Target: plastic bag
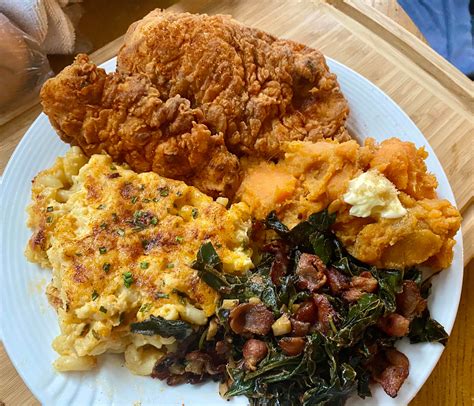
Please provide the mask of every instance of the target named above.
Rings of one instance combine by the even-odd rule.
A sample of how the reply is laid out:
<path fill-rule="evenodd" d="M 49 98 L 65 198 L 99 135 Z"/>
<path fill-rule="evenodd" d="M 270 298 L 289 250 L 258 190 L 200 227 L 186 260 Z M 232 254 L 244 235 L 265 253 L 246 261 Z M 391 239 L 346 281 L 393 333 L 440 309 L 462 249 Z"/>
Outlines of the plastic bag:
<path fill-rule="evenodd" d="M 5 15 L 0 13 L 0 125 L 10 120 L 30 107 L 38 101 L 38 95 L 42 85 L 47 79 L 53 75 L 47 58 L 40 48 L 38 42 L 11 23 Z"/>

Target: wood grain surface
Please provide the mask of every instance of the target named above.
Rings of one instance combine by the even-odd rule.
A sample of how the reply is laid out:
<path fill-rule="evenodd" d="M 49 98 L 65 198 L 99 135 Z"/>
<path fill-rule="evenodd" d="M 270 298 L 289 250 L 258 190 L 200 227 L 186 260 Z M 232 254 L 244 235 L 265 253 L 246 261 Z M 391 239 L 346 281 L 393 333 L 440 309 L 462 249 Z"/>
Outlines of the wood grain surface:
<path fill-rule="evenodd" d="M 474 332 L 474 284 L 473 237 L 474 231 L 472 142 L 474 133 L 474 85 L 464 75 L 437 54 L 422 41 L 423 37 L 394 0 L 272 1 L 249 0 L 237 1 L 186 0 L 174 5 L 173 9 L 183 11 L 232 14 L 236 19 L 279 36 L 292 39 L 320 49 L 325 54 L 345 64 L 369 79 L 395 100 L 417 125 L 433 147 L 447 174 L 464 218 L 463 229 L 466 268 L 461 301 L 457 318 L 447 347 L 433 373 L 410 405 L 415 406 L 474 406 L 473 342 Z M 38 404 L 17 374 L 0 345 L 0 401 L 8 405 L 34 405 Z M 14 148 L 28 127 L 40 111 L 40 106 L 34 106 L 14 120 L 0 127 L 0 172 L 2 172 Z M 115 55 L 122 42 L 120 38 L 92 55 L 94 62 L 101 63 Z"/>

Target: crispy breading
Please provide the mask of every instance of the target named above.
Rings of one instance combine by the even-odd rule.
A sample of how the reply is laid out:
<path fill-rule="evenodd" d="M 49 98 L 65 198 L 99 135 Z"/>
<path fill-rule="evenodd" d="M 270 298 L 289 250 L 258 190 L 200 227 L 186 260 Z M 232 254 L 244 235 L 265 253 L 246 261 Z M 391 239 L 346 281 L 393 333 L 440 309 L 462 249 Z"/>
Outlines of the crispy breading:
<path fill-rule="evenodd" d="M 90 62 L 86 55 L 79 55 L 73 64 L 45 83 L 40 95 L 44 111 L 63 140 L 81 147 L 88 156 L 105 151 L 119 162 L 125 162 L 138 172 L 152 170 L 164 176 L 185 181 L 209 195 L 232 197 L 241 180 L 238 156 L 246 155 L 273 158 L 281 156 L 281 142 L 289 140 L 319 140 L 323 138 L 350 139 L 344 125 L 349 109 L 334 75 L 330 73 L 322 54 L 301 44 L 279 39 L 255 29 L 245 27 L 228 17 L 184 14 L 155 11 L 130 27 L 118 59 L 118 72 L 108 74 Z"/>
<path fill-rule="evenodd" d="M 287 143 L 284 147 L 286 151 L 285 158 L 276 163 L 247 160 L 243 162 L 244 178 L 236 195 L 238 200 L 248 203 L 254 217 L 262 219 L 273 209 L 288 227 L 292 227 L 312 213 L 328 207 L 330 211 L 338 213 L 333 229 L 350 254 L 364 262 L 384 268 L 404 268 L 422 264 L 438 270 L 449 266 L 453 257 L 454 236 L 460 227 L 461 217 L 457 209 L 446 200 L 437 199 L 435 188 L 437 184 L 435 177 L 427 171 L 424 159 L 427 155 L 424 149 L 416 149 L 414 144 L 393 138 L 377 145 L 373 139 L 368 139 L 363 147 L 352 141 L 341 143 L 324 141 L 316 143 L 298 142 Z M 377 216 L 364 218 L 349 215 L 350 206 L 342 200 L 350 180 L 369 169 L 378 169 L 400 189 L 399 199 L 408 212 L 405 216 L 395 219 L 388 219 Z"/>
<path fill-rule="evenodd" d="M 125 42 L 118 54 L 118 70 L 127 73 L 143 73 L 150 77 L 161 93 L 167 97 L 179 95 L 190 100 L 192 106 L 200 106 L 208 126 L 224 134 L 227 147 L 236 154 L 259 155 L 272 158 L 281 154 L 280 143 L 286 140 L 307 140 L 314 141 L 324 138 L 349 139 L 344 123 L 348 113 L 348 106 L 340 90 L 334 74 L 330 73 L 323 55 L 318 51 L 301 44 L 277 38 L 259 30 L 245 26 L 227 16 L 220 15 L 212 16 L 154 10 L 141 20 L 131 25 L 125 37 Z"/>
<path fill-rule="evenodd" d="M 202 124 L 203 116 L 200 109 L 190 108 L 190 101 L 179 96 L 162 99 L 160 93 L 145 75 L 125 75 L 118 73 L 106 74 L 104 70 L 91 63 L 86 55 L 79 55 L 73 64 L 65 69 L 56 77 L 46 82 L 41 91 L 41 97 L 44 111 L 63 140 L 74 145 L 79 145 L 88 156 L 105 151 L 117 162 L 126 162 L 135 170 L 142 172 L 151 170 L 163 176 L 185 181 L 212 196 L 233 194 L 240 181 L 239 164 L 238 158 L 227 150 L 221 133 L 212 133 L 206 125 Z"/>

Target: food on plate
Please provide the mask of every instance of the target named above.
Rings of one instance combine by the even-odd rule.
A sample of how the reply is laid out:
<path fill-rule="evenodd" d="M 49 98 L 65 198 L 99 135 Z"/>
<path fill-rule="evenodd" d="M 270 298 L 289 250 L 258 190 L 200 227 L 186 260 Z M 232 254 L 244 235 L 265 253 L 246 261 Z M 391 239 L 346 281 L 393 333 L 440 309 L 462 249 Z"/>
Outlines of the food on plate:
<path fill-rule="evenodd" d="M 290 142 L 284 145 L 285 157 L 276 163 L 253 159 L 243 160 L 244 179 L 235 197 L 249 206 L 254 218 L 263 219 L 273 209 L 287 226 L 292 227 L 315 211 L 327 208 L 337 214 L 333 230 L 351 255 L 364 262 L 378 267 L 402 269 L 418 265 L 427 265 L 435 269 L 442 269 L 449 266 L 453 257 L 454 236 L 460 227 L 461 217 L 457 209 L 446 200 L 437 199 L 435 190 L 437 183 L 435 177 L 427 171 L 424 161 L 427 155 L 423 148 L 417 149 L 414 144 L 391 138 L 377 145 L 370 138 L 360 147 L 355 140 L 342 143 L 326 141 L 316 143 L 302 142 Z"/>
<path fill-rule="evenodd" d="M 117 58 L 118 70 L 129 74 L 145 73 L 165 96 L 172 97 L 178 94 L 191 100 L 192 104 L 200 107 L 209 126 L 222 133 L 230 150 L 238 155 L 259 155 L 270 159 L 279 155 L 281 141 L 306 139 L 314 141 L 324 138 L 349 139 L 344 123 L 348 113 L 347 103 L 339 88 L 335 75 L 329 72 L 324 56 L 318 51 L 292 41 L 279 39 L 262 31 L 245 26 L 227 16 L 213 16 L 163 12 L 156 9 L 139 21 L 130 26 Z"/>
<path fill-rule="evenodd" d="M 199 271 L 198 276 L 219 293 L 222 299 L 216 314 L 212 336 L 207 335 L 193 351 L 193 359 L 208 360 L 199 367 L 189 371 L 189 354 L 178 350 L 177 354 L 166 356 L 155 365 L 153 375 L 170 383 L 193 381 L 206 372 L 207 365 L 213 365 L 212 371 L 219 368 L 214 354 L 218 351 L 227 358 L 227 378 L 224 385 L 226 396 L 246 395 L 252 405 L 300 404 L 305 405 L 342 404 L 353 392 L 364 398 L 371 394 L 369 385 L 371 381 L 379 383 L 389 396 L 395 397 L 409 374 L 409 359 L 395 347 L 395 342 L 406 336 L 412 342 L 430 341 L 446 343 L 447 335 L 443 328 L 431 318 L 427 309 L 430 281 L 422 281 L 421 271 L 413 269 L 408 271 L 380 269 L 361 263 L 348 254 L 330 229 L 336 215 L 323 211 L 314 214 L 290 230 L 272 212 L 265 221 L 266 227 L 274 231 L 274 238 L 261 248 L 261 257 L 255 269 L 244 276 L 227 276 L 222 273 L 222 263 L 210 242 L 202 246 L 193 267 Z"/>
<path fill-rule="evenodd" d="M 124 353 L 125 363 L 132 372 L 164 380 L 170 385 L 219 380 L 223 397 L 247 395 L 252 405 L 300 404 L 304 405 L 343 404 L 350 395 L 371 396 L 370 383 L 379 383 L 388 395 L 395 398 L 409 374 L 409 359 L 395 347 L 398 340 L 407 336 L 411 342 L 447 342 L 447 333 L 430 315 L 427 304 L 432 279 L 415 267 L 426 266 L 438 271 L 450 265 L 461 218 L 454 205 L 436 195 L 437 180 L 426 168 L 426 150 L 392 137 L 378 144 L 369 137 L 362 146 L 350 138 L 344 125 L 349 107 L 319 51 L 244 26 L 229 17 L 183 14 L 155 11 L 130 27 L 118 56 L 117 72 L 107 73 L 80 54 L 72 64 L 44 85 L 41 95 L 44 110 L 61 139 L 76 146 L 34 178 L 28 224 L 33 232 L 25 252 L 29 260 L 52 270 L 52 280 L 46 292 L 57 312 L 61 331 L 52 344 L 60 356 L 54 366 L 60 371 L 92 369 L 99 355 L 108 352 Z"/>
<path fill-rule="evenodd" d="M 59 371 L 88 369 L 95 365 L 96 356 L 107 351 L 124 352 L 127 366 L 137 374 L 150 374 L 154 363 L 165 351 L 176 347 L 176 336 L 165 329 L 172 328 L 178 318 L 193 327 L 205 325 L 209 316 L 214 314 L 218 300 L 218 294 L 198 278 L 197 272 L 189 266 L 202 242 L 213 241 L 223 261 L 223 272 L 240 275 L 252 267 L 251 252 L 247 247 L 250 218 L 245 204 L 237 203 L 228 209 L 185 183 L 164 178 L 152 172 L 139 174 L 113 163 L 108 155 L 95 155 L 89 159 L 75 146 L 50 168 L 37 174 L 33 182 L 28 224 L 33 233 L 26 250 L 27 259 L 53 270 L 52 281 L 47 290 L 48 296 L 58 313 L 61 332 L 52 345 L 61 356 L 54 364 Z M 151 314 L 158 318 L 160 337 L 135 334 L 130 331 L 130 324 L 148 319 Z"/>
<path fill-rule="evenodd" d="M 71 66 L 66 67 L 58 76 L 46 82 L 41 91 L 41 97 L 44 110 L 63 141 L 80 146 L 88 156 L 105 151 L 117 162 L 126 162 L 135 170 L 141 172 L 152 171 L 169 178 L 183 180 L 212 196 L 232 196 L 240 182 L 239 163 L 238 158 L 227 150 L 222 134 L 210 130 L 204 121 L 202 111 L 198 108 L 191 108 L 190 101 L 178 95 L 165 99 L 145 74 L 126 75 L 118 72 L 109 74 L 89 61 L 87 56 L 79 54 Z"/>
<path fill-rule="evenodd" d="M 140 172 L 152 170 L 164 176 L 185 181 L 209 195 L 232 197 L 240 181 L 238 156 L 274 158 L 281 155 L 281 143 L 286 140 L 317 140 L 330 137 L 341 141 L 350 139 L 344 125 L 348 112 L 347 103 L 340 90 L 334 74 L 330 73 L 321 53 L 303 45 L 279 39 L 255 29 L 246 27 L 228 17 L 184 14 L 155 11 L 130 27 L 118 56 L 118 71 L 110 74 L 90 63 L 86 56 L 78 56 L 74 64 L 46 83 L 41 92 L 42 107 L 63 140 L 81 147 L 88 156 L 105 150 L 115 161 L 126 162 L 135 170 Z"/>

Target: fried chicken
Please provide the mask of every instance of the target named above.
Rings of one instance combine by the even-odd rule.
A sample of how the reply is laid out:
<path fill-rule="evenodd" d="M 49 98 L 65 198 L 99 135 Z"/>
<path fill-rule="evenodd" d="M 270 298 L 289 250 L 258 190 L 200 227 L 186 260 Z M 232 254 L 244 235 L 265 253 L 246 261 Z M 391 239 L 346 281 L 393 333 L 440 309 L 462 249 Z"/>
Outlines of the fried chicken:
<path fill-rule="evenodd" d="M 242 161 L 244 173 L 243 180 L 236 194 L 237 199 L 248 204 L 254 217 L 262 220 L 270 211 L 275 210 L 279 218 L 290 228 L 306 218 L 312 213 L 328 208 L 337 214 L 333 230 L 350 254 L 364 262 L 378 267 L 402 269 L 421 264 L 437 269 L 447 268 L 453 259 L 454 236 L 460 227 L 461 217 L 457 209 L 446 200 L 438 199 L 436 195 L 436 178 L 428 172 L 424 160 L 427 155 L 423 148 L 417 149 L 413 143 L 405 142 L 392 138 L 377 145 L 371 138 L 361 147 L 354 141 L 341 143 L 326 141 L 316 143 L 300 142 L 290 142 L 284 145 L 285 157 L 277 163 L 246 159 Z M 378 169 L 398 187 L 400 200 L 407 213 L 399 218 L 385 218 L 375 215 L 364 218 L 352 216 L 349 212 L 351 206 L 343 201 L 343 197 L 348 187 L 349 181 L 362 173 L 372 169 Z"/>
<path fill-rule="evenodd" d="M 145 73 L 165 98 L 180 95 L 202 110 L 207 127 L 224 134 L 226 144 L 230 151 L 238 155 L 257 155 L 272 159 L 281 155 L 281 141 L 302 140 L 316 141 L 326 137 L 345 141 L 350 138 L 344 126 L 348 111 L 347 103 L 340 90 L 334 74 L 330 73 L 322 53 L 301 44 L 280 39 L 259 30 L 242 25 L 228 16 L 217 15 L 213 16 L 164 12 L 155 10 L 139 21 L 130 26 L 125 37 L 125 42 L 118 55 L 118 71 L 126 73 Z"/>
<path fill-rule="evenodd" d="M 229 17 L 170 13 L 156 10 L 131 26 L 118 56 L 118 71 L 109 75 L 88 61 L 87 56 L 79 55 L 73 64 L 43 86 L 41 98 L 45 112 L 64 141 L 81 146 L 87 155 L 105 151 L 118 161 L 124 161 L 137 171 L 153 170 L 161 175 L 186 181 L 209 195 L 232 197 L 240 181 L 239 156 L 246 155 L 274 158 L 281 156 L 281 142 L 288 140 L 318 140 L 323 138 L 350 139 L 344 125 L 349 110 L 337 83 L 335 75 L 330 73 L 321 53 L 303 45 L 279 39 L 255 29 L 245 27 Z"/>
<path fill-rule="evenodd" d="M 190 101 L 177 95 L 169 98 L 162 98 L 160 93 L 146 75 L 138 74 L 127 75 L 119 73 L 106 74 L 104 70 L 91 63 L 86 55 L 79 55 L 71 66 L 67 67 L 56 77 L 46 82 L 41 91 L 41 97 L 44 110 L 63 141 L 80 146 L 88 156 L 105 151 L 117 162 L 125 162 L 138 172 L 153 171 L 170 178 L 183 180 L 212 196 L 232 195 L 240 182 L 239 162 L 237 157 L 227 150 L 221 133 L 212 132 L 203 122 L 202 110 L 190 107 Z"/>

